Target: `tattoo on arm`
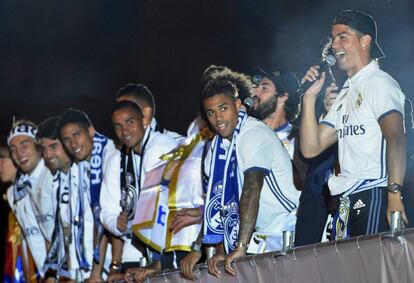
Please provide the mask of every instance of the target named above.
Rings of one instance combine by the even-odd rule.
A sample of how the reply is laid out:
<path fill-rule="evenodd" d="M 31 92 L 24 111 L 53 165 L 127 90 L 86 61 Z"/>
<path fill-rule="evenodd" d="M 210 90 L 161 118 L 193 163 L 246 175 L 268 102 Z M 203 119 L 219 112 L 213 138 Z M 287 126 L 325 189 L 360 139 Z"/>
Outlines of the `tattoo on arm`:
<path fill-rule="evenodd" d="M 264 180 L 264 171 L 248 171 L 244 173 L 244 183 L 241 197 L 240 202 L 240 220 L 239 241 L 248 244 L 255 228 L 258 213 L 260 196 Z"/>

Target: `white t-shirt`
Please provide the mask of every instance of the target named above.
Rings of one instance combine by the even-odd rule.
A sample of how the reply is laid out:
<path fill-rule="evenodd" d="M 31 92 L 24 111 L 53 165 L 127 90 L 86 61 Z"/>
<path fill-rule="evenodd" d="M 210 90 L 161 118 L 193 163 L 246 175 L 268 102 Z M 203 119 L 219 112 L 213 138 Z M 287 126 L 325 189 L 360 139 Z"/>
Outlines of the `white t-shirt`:
<path fill-rule="evenodd" d="M 275 135 L 274 131 L 267 126 L 262 122 L 252 117 L 248 117 L 237 138 L 236 147 L 237 164 L 240 176 L 243 176 L 245 171 L 252 170 L 260 170 L 266 173 L 260 197 L 258 216 L 256 222 L 256 232 L 271 237 L 277 237 L 280 244 L 282 240 L 282 232 L 285 230 L 293 231 L 296 220 L 295 212 L 299 202 L 300 192 L 296 190 L 293 181 L 291 160 L 289 155 L 279 138 Z M 205 168 L 207 172 L 210 167 L 212 150 L 209 150 L 205 162 Z M 231 143 L 224 138 L 224 145 L 228 147 Z"/>
<path fill-rule="evenodd" d="M 131 239 L 127 238 L 117 228 L 117 219 L 121 211 L 120 201 L 121 199 L 121 186 L 120 182 L 121 172 L 121 154 L 118 150 L 111 154 L 106 166 L 103 181 L 100 198 L 101 210 L 100 217 L 105 228 L 117 237 L 122 237 L 124 241 L 122 260 L 124 262 L 138 261 L 142 255 L 131 243 Z M 158 166 L 164 161 L 160 160 L 160 156 L 174 149 L 177 145 L 177 141 L 169 136 L 152 130 L 147 144 L 145 148 L 141 174 L 144 174 L 140 179 L 142 187 L 145 179 L 145 173 Z M 134 157 L 138 168 L 140 168 L 141 156 L 135 153 Z M 128 223 L 130 227 L 133 223 Z"/>
<path fill-rule="evenodd" d="M 338 139 L 338 156 L 341 170 L 341 174 L 330 178 L 328 184 L 333 195 L 344 193 L 347 195 L 380 186 L 386 186 L 388 177 L 386 162 L 386 153 L 387 145 L 379 124 L 380 119 L 393 112 L 397 112 L 404 116 L 404 107 L 405 97 L 396 81 L 384 71 L 380 70 L 377 61 L 372 61 L 351 78 L 347 80 L 327 115 L 320 123 L 335 128 Z"/>

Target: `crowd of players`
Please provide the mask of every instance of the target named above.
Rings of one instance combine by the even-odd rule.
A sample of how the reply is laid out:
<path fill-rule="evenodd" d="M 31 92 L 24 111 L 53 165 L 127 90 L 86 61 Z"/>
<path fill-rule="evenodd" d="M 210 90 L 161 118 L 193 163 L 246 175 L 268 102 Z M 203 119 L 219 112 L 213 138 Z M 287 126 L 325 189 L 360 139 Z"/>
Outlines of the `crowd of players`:
<path fill-rule="evenodd" d="M 180 268 L 183 278 L 194 280 L 193 266 L 207 258 L 209 273 L 220 278 L 217 262 L 224 261 L 226 273 L 237 274 L 231 262 L 245 255 L 281 250 L 283 231 L 295 231 L 295 245 L 304 245 L 387 231 L 390 211 L 401 211 L 405 224 L 410 206 L 402 197 L 406 160 L 404 117 L 405 96 L 395 80 L 379 68 L 378 59 L 385 57 L 376 40 L 377 28 L 372 17 L 362 12 L 347 10 L 337 15 L 332 24 L 332 51 L 340 68 L 349 77 L 340 89 L 319 66 L 311 66 L 300 82 L 293 73 L 282 69 L 270 70 L 259 69 L 249 76 L 222 66 L 209 66 L 202 75 L 201 112 L 191 123 L 185 136 L 163 129 L 155 119 L 155 100 L 149 88 L 143 84 L 128 84 L 117 92 L 111 114 L 113 128 L 116 135 L 114 141 L 99 133 L 83 110 L 69 108 L 59 116 L 49 118 L 37 125 L 27 120 L 15 120 L 9 134 L 0 144 L 0 177 L 2 182 L 11 184 L 7 192 L 7 199 L 17 222 L 9 235 L 20 239 L 12 244 L 19 249 L 25 277 L 36 276 L 47 282 L 103 282 L 143 282 L 151 273 L 170 268 Z M 306 81 L 310 81 L 310 87 L 302 93 L 298 93 L 299 86 Z M 30 259 L 38 272 L 31 272 Z"/>

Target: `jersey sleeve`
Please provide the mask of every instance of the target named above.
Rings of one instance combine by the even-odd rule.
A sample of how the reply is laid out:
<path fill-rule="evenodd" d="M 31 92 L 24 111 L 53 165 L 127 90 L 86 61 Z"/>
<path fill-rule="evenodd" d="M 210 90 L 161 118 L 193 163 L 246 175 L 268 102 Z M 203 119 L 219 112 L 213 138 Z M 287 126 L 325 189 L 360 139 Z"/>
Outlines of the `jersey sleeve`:
<path fill-rule="evenodd" d="M 266 131 L 260 127 L 251 127 L 248 131 L 244 132 L 237 144 L 238 150 L 242 163 L 245 172 L 251 170 L 255 170 L 264 171 L 266 174 L 269 173 L 272 167 L 272 160 L 275 153 L 275 144 L 273 143 L 281 142 L 276 136 L 273 132 Z"/>
<path fill-rule="evenodd" d="M 388 114 L 396 112 L 404 116 L 404 109 L 405 97 L 400 88 L 397 82 L 388 76 L 389 75 L 383 74 L 385 75 L 378 75 L 371 78 L 365 86 L 365 93 L 367 93 L 367 102 L 374 113 L 375 117 L 379 121 Z"/>
<path fill-rule="evenodd" d="M 117 219 L 121 211 L 120 202 L 121 197 L 120 186 L 120 152 L 118 151 L 108 156 L 105 168 L 101 190 L 100 195 L 100 201 L 101 209 L 100 216 L 102 223 L 107 230 L 119 238 L 122 234 L 117 228 Z"/>

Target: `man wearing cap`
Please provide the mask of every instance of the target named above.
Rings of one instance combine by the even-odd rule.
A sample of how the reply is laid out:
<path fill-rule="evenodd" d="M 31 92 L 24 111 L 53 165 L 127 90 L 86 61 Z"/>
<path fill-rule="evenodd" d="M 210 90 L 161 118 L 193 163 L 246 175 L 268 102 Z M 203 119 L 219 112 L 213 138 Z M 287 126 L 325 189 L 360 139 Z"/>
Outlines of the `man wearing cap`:
<path fill-rule="evenodd" d="M 52 196 L 51 192 L 53 181 L 53 176 L 44 163 L 39 146 L 35 143 L 35 136 L 37 132 L 36 126 L 30 121 L 23 120 L 15 123 L 8 137 L 8 144 L 13 160 L 21 172 L 13 186 L 8 189 L 7 194 L 9 203 L 22 229 L 24 237 L 27 242 L 39 273 L 43 276 L 43 266 L 46 256 L 46 240 L 51 241 L 51 231 L 53 231 L 54 221 L 53 208 L 51 211 Z"/>
<path fill-rule="evenodd" d="M 348 78 L 327 115 L 318 126 L 315 116 L 315 102 L 325 80 L 325 73 L 319 74 L 317 66 L 310 67 L 302 81 L 308 80 L 315 83 L 304 93 L 303 115 L 300 130 L 302 152 L 307 157 L 316 156 L 338 140 L 338 155 L 341 172 L 326 178 L 332 195 L 340 195 L 340 207 L 334 218 L 333 233 L 336 239 L 376 233 L 387 230 L 387 221 L 391 211 L 401 211 L 403 220 L 408 223 L 400 191 L 404 178 L 406 159 L 406 150 L 403 121 L 405 97 L 396 81 L 389 75 L 380 69 L 376 60 L 385 56 L 377 43 L 376 23 L 372 17 L 362 12 L 349 10 L 342 12 L 335 17 L 331 30 L 333 42 L 332 47 L 340 69 L 346 72 Z"/>
<path fill-rule="evenodd" d="M 295 185 L 298 190 L 303 190 L 304 177 L 306 172 L 306 165 L 303 160 L 304 159 L 300 152 L 298 136 L 299 134 L 298 130 L 292 123 L 298 116 L 300 101 L 300 97 L 296 93 L 299 87 L 299 83 L 295 75 L 288 71 L 280 69 L 273 71 L 267 71 L 262 69 L 258 69 L 258 73 L 253 76 L 253 81 L 257 86 L 253 95 L 254 103 L 249 112 L 250 115 L 261 120 L 274 130 L 283 143 L 291 158 L 293 160 Z"/>

